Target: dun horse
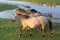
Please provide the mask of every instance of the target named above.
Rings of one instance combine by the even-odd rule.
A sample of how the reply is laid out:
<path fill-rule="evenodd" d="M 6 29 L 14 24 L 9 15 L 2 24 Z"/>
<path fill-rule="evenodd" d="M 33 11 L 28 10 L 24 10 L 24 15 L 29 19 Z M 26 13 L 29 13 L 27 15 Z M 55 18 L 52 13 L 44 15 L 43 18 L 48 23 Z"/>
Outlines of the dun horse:
<path fill-rule="evenodd" d="M 20 20 L 22 24 L 22 27 L 20 29 L 20 37 L 22 33 L 22 32 L 26 27 L 30 33 L 30 37 L 31 35 L 30 29 L 32 29 L 38 27 L 38 26 L 41 28 L 42 32 L 42 37 L 46 36 L 45 35 L 45 28 L 47 25 L 45 24 L 48 24 L 48 20 L 47 17 L 38 15 L 39 16 L 33 17 L 29 16 L 32 14 L 26 14 L 26 11 L 20 8 L 19 7 L 18 11 L 17 11 L 14 13 L 12 21 L 15 21 L 17 18 L 17 16 Z M 51 27 L 50 30 L 52 35 L 53 33 L 51 32 L 53 32 Z M 49 28 L 51 26 L 52 27 L 50 23 Z M 40 26 L 38 25 L 42 25 Z M 37 12 L 36 11 L 36 13 L 37 13 Z"/>

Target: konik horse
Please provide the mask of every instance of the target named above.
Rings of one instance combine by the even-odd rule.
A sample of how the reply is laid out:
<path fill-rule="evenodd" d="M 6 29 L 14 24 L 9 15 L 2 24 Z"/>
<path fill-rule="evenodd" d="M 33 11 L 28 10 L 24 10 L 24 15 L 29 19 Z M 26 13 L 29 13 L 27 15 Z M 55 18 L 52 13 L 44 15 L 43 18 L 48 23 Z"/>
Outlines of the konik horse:
<path fill-rule="evenodd" d="M 30 29 L 37 28 L 38 26 L 41 28 L 41 31 L 42 31 L 42 37 L 45 37 L 45 29 L 48 23 L 49 24 L 49 27 L 51 32 L 51 36 L 53 36 L 53 27 L 52 27 L 52 22 L 51 21 L 50 22 L 48 20 L 47 17 L 40 15 L 36 10 L 35 12 L 30 11 L 28 15 L 27 12 L 24 10 L 25 9 L 19 8 L 16 10 L 16 12 L 14 13 L 12 21 L 14 21 L 17 20 L 17 16 L 20 20 L 22 24 L 21 28 L 20 28 L 20 36 L 21 36 L 22 32 L 26 27 L 30 33 L 30 36 L 31 36 L 31 32 L 30 32 Z M 32 13 L 34 13 L 33 15 Z M 39 26 L 40 24 L 41 26 Z M 35 15 L 35 14 L 37 14 Z M 30 12 L 31 12 L 31 13 Z"/>

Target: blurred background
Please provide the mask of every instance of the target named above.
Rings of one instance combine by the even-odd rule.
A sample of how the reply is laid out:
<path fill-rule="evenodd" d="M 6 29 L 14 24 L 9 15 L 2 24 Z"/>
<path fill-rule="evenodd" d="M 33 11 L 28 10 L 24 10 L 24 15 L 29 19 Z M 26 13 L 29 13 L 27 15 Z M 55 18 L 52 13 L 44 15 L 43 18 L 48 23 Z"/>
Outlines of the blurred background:
<path fill-rule="evenodd" d="M 26 31 L 24 31 L 22 37 L 20 38 L 21 37 L 17 37 L 19 36 L 19 32 L 21 25 L 20 21 L 15 21 L 17 22 L 13 23 L 11 21 L 13 14 L 16 10 L 18 8 L 24 8 L 25 10 L 36 9 L 37 11 L 43 13 L 41 14 L 47 13 L 51 13 L 53 15 L 52 22 L 53 20 L 53 25 L 55 30 L 54 34 L 54 38 L 50 38 L 49 31 L 48 32 L 49 27 L 47 30 L 46 34 L 46 38 L 43 40 L 60 40 L 60 0 L 0 0 L 0 40 L 41 40 L 41 32 L 37 32 L 36 28 L 35 30 L 31 30 L 31 31 L 33 35 L 34 36 L 30 37 L 28 36 L 28 32 Z"/>

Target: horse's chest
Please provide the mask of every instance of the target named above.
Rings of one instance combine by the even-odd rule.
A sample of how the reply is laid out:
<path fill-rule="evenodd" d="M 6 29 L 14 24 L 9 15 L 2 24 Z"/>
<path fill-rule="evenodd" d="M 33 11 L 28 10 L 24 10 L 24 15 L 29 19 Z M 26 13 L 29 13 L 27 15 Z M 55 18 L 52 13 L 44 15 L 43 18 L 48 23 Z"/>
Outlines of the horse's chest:
<path fill-rule="evenodd" d="M 24 20 L 22 21 L 21 21 L 23 26 L 26 27 L 27 27 L 27 22 L 28 21 Z"/>

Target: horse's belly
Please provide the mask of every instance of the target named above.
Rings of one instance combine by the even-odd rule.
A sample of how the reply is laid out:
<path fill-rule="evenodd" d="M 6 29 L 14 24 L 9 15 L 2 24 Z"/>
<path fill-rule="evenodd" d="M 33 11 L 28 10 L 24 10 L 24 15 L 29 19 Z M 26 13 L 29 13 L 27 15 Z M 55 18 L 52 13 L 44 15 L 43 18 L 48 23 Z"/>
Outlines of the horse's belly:
<path fill-rule="evenodd" d="M 28 25 L 30 28 L 34 28 L 38 26 L 39 24 L 40 26 L 40 21 L 39 23 L 37 19 L 32 19 L 34 20 L 30 20 L 28 23 Z"/>

